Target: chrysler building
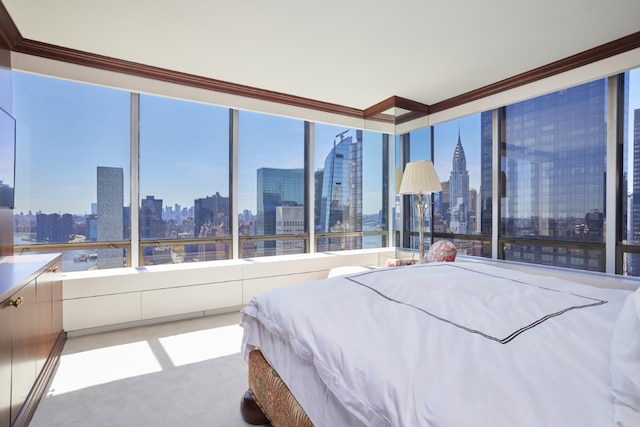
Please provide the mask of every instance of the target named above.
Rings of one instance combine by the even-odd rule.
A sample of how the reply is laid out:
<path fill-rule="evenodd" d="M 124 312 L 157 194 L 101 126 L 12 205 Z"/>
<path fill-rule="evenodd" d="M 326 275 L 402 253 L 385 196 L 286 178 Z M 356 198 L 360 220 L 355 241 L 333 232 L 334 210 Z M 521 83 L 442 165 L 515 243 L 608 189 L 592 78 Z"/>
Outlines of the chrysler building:
<path fill-rule="evenodd" d="M 449 202 L 450 212 L 456 212 L 456 221 L 466 226 L 469 200 L 469 176 L 466 165 L 466 158 L 462 145 L 459 131 L 458 139 L 453 158 L 452 169 L 449 182 L 450 186 L 450 198 Z M 452 215 L 451 222 L 455 221 Z"/>

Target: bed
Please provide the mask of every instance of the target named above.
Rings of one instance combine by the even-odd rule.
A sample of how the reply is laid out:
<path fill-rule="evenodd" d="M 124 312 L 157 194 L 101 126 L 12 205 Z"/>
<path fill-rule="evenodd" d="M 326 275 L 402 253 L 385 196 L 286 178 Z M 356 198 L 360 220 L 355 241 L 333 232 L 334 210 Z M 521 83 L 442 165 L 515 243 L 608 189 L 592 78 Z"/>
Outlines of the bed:
<path fill-rule="evenodd" d="M 242 311 L 243 340 L 242 352 L 249 365 L 249 389 L 243 400 L 243 415 L 249 412 L 247 404 L 255 404 L 268 418 L 244 418 L 251 423 L 271 421 L 274 426 L 518 426 L 640 426 L 640 321 L 640 294 L 632 290 L 599 288 L 557 278 L 504 269 L 493 265 L 466 262 L 434 263 L 395 268 L 380 268 L 268 291 L 253 298 Z"/>

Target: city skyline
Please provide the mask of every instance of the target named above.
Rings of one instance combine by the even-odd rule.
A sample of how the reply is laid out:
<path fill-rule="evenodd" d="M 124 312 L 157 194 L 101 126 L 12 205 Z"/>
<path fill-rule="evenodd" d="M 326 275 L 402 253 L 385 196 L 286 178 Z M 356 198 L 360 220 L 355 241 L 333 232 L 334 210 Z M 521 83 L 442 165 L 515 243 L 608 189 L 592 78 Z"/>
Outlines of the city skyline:
<path fill-rule="evenodd" d="M 139 207 L 140 240 L 230 236 L 232 222 L 229 206 L 237 206 L 239 235 L 274 236 L 282 232 L 297 233 L 306 231 L 304 213 L 304 142 L 308 124 L 303 121 L 248 112 L 233 112 L 212 106 L 141 95 L 139 162 Z M 501 233 L 508 237 L 561 237 L 566 240 L 600 241 L 603 237 L 605 157 L 607 108 L 607 81 L 599 80 L 508 106 L 505 110 L 505 146 L 502 153 L 501 172 L 506 173 L 501 200 Z M 438 233 L 474 234 L 491 232 L 485 224 L 492 214 L 486 207 L 492 196 L 490 148 L 492 127 L 490 111 L 412 131 L 407 139 L 395 135 L 392 147 L 397 155 L 400 141 L 408 142 L 409 160 L 433 159 L 444 193 L 435 196 L 435 212 L 430 226 Z M 383 134 L 323 124 L 314 124 L 313 182 L 316 232 L 381 230 L 383 160 Z M 19 227 L 25 242 L 108 241 L 119 237 L 100 237 L 100 218 L 62 211 L 37 215 L 37 221 L 16 217 L 16 234 Z M 88 162 L 78 168 L 88 168 L 97 163 L 97 186 L 92 192 L 91 212 L 100 214 L 100 205 L 110 208 L 109 218 L 124 226 L 122 240 L 129 238 L 131 210 L 124 200 L 129 189 L 124 167 L 100 166 L 104 159 L 86 156 L 90 148 L 70 146 L 65 148 Z M 144 263 L 186 262 L 229 258 L 228 242 L 176 245 L 144 247 Z M 242 244 L 242 258 L 306 251 L 302 238 L 276 245 L 277 238 L 256 243 L 248 241 Z M 239 118 L 238 151 L 238 200 L 231 200 L 224 190 L 229 187 L 229 122 L 236 114 Z M 321 238 L 315 242 L 317 250 L 360 248 L 365 239 Z M 105 171 L 117 172 L 120 190 L 109 197 L 99 196 L 116 180 Z M 513 244 L 507 252 L 514 259 L 523 256 L 523 249 Z M 460 246 L 461 250 L 479 255 L 482 245 Z M 584 117 L 591 124 L 591 138 L 584 139 Z M 104 111 L 89 117 L 89 121 L 102 124 Z M 181 200 L 167 198 L 174 187 L 180 189 Z M 124 155 L 128 142 L 123 139 L 115 151 Z M 581 262 L 597 267 L 597 262 L 578 254 Z M 121 251 L 112 257 L 115 264 L 124 262 Z M 74 132 L 71 125 L 64 122 L 53 124 Z M 181 214 L 172 216 L 171 208 L 181 206 Z M 591 171 L 583 177 L 567 171 Z M 625 105 L 631 116 L 634 102 Z M 636 123 L 628 123 L 627 130 L 630 134 Z M 369 185 L 371 190 L 369 205 L 366 196 Z M 624 86 L 633 93 L 635 84 Z M 35 181 L 41 178 L 35 172 L 31 178 Z M 92 233 L 97 221 L 97 239 Z M 348 145 L 342 141 L 359 141 Z M 52 155 L 68 154 L 51 151 Z"/>
<path fill-rule="evenodd" d="M 88 86 L 66 81 L 56 81 L 52 86 L 49 79 L 15 72 L 14 83 L 17 92 L 24 92 L 23 96 L 15 96 L 14 115 L 30 119 L 17 121 L 17 154 L 19 166 L 16 171 L 16 213 L 40 212 L 81 215 L 90 213 L 95 199 L 95 166 L 123 167 L 125 179 L 124 205 L 129 207 L 129 93 L 122 91 L 91 86 L 90 91 L 98 91 L 101 102 L 92 104 L 91 108 L 68 101 Z M 216 168 L 216 163 L 201 161 L 205 157 L 199 150 L 191 159 L 171 154 L 186 140 L 203 138 L 194 127 L 185 126 L 178 135 L 165 133 L 155 137 L 148 127 L 140 132 L 148 132 L 153 141 L 153 150 L 142 151 L 141 157 L 158 166 L 146 183 L 140 185 L 140 200 L 150 195 L 163 199 L 166 206 L 193 207 L 194 200 L 219 193 L 228 198 L 228 153 L 223 153 L 221 167 Z M 262 167 L 301 167 L 303 163 L 302 138 L 303 121 L 242 111 L 241 116 L 256 122 L 244 130 L 240 143 L 239 212 L 248 209 L 255 213 L 255 171 Z M 480 136 L 479 114 L 435 125 L 435 166 L 441 180 L 445 181 L 451 170 L 450 160 L 459 131 L 468 161 L 470 187 L 479 191 L 480 163 L 478 140 Z M 180 107 L 170 121 L 167 116 L 157 115 L 158 121 L 170 124 L 173 129 L 178 121 L 198 118 L 200 114 L 215 112 L 210 120 L 212 128 L 225 131 L 220 144 L 209 144 L 215 149 L 216 145 L 228 146 L 228 109 L 205 105 L 183 101 L 178 101 Z M 314 171 L 318 169 L 320 147 L 332 144 L 337 134 L 347 129 L 339 126 L 315 124 L 316 149 Z M 634 95 L 640 87 L 640 73 L 635 69 L 630 74 L 629 112 L 640 107 L 640 97 Z M 56 149 L 71 153 L 67 157 L 70 165 L 62 172 L 49 159 L 56 157 Z M 376 209 L 367 209 L 369 179 L 363 179 L 363 213 L 375 213 Z M 141 105 L 146 98 L 147 105 L 177 101 L 172 99 L 141 95 Z M 59 126 L 72 119 L 76 127 L 72 135 L 59 134 Z M 223 185 L 200 182 L 207 175 L 224 177 Z M 64 108 L 51 108 L 51 103 L 39 102 L 48 99 L 59 99 Z M 34 179 L 33 169 L 48 180 L 46 186 Z M 365 177 L 367 162 L 367 140 L 370 133 L 365 131 Z M 92 159 L 100 159 L 100 164 L 83 161 L 88 153 Z M 628 125 L 627 141 L 633 141 L 632 125 Z M 267 125 L 275 121 L 284 124 L 276 129 Z M 35 143 L 41 138 L 51 142 L 42 146 Z M 30 158 L 28 165 L 19 161 L 24 155 Z M 185 176 L 189 185 L 172 177 Z M 55 193 L 48 190 L 52 185 L 60 191 Z M 629 186 L 631 190 L 633 177 L 629 174 Z M 632 144 L 627 145 L 632 158 Z M 58 196 L 72 193 L 72 198 Z M 173 165 L 172 171 L 162 164 Z M 271 128 L 272 134 L 264 133 Z M 427 128 L 415 131 L 424 132 Z"/>

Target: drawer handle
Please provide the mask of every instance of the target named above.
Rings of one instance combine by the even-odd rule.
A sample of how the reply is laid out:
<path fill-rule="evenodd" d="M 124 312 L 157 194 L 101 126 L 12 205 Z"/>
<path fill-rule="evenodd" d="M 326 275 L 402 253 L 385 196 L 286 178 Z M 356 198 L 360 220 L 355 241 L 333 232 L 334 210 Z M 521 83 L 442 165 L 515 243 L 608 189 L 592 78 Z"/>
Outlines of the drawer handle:
<path fill-rule="evenodd" d="M 22 296 L 21 296 L 14 300 L 9 300 L 8 305 L 16 308 L 20 307 L 23 303 L 24 301 Z"/>
<path fill-rule="evenodd" d="M 50 267 L 48 271 L 53 273 L 57 273 L 59 269 L 59 266 L 55 266 L 51 268 Z"/>

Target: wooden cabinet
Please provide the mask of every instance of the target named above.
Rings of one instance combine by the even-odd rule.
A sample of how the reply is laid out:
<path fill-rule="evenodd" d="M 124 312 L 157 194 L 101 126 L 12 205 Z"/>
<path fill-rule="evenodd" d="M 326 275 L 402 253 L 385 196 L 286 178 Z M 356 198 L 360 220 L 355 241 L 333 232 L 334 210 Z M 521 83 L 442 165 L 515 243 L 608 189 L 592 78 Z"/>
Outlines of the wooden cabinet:
<path fill-rule="evenodd" d="M 47 268 L 45 272 L 40 275 L 36 278 L 36 295 L 37 311 L 35 317 L 37 324 L 36 330 L 38 331 L 37 344 L 37 349 L 36 370 L 41 371 L 62 329 L 62 282 L 60 279 L 60 266 L 56 265 Z"/>
<path fill-rule="evenodd" d="M 5 300 L 0 308 L 0 426 L 4 426 L 9 425 L 11 413 L 11 388 L 12 358 L 12 337 L 9 310 L 5 308 L 6 301 Z"/>
<path fill-rule="evenodd" d="M 7 310 L 11 310 L 10 320 L 11 328 L 12 367 L 11 390 L 11 421 L 14 422 L 36 379 L 37 324 L 36 282 L 33 280 L 10 297 L 11 305 L 7 306 Z"/>
<path fill-rule="evenodd" d="M 53 372 L 67 335 L 62 331 L 62 299 L 61 256 L 56 254 L 42 254 L 4 257 L 0 260 L 0 426 L 27 426 Z"/>

